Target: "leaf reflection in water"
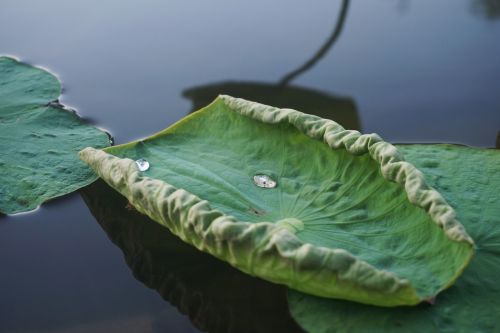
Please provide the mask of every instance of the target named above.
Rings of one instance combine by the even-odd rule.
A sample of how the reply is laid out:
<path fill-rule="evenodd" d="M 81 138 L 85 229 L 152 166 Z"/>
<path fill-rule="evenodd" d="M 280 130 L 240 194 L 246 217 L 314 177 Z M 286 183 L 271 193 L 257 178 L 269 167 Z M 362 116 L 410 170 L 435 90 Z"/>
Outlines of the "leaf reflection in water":
<path fill-rule="evenodd" d="M 163 227 L 138 212 L 127 209 L 127 200 L 112 189 L 101 180 L 81 190 L 82 196 L 92 214 L 114 244 L 122 250 L 126 261 L 136 278 L 147 286 L 159 292 L 163 298 L 178 308 L 181 313 L 188 315 L 194 326 L 201 330 L 211 332 L 303 332 L 289 315 L 286 297 L 286 288 L 247 275 L 183 242 Z"/>

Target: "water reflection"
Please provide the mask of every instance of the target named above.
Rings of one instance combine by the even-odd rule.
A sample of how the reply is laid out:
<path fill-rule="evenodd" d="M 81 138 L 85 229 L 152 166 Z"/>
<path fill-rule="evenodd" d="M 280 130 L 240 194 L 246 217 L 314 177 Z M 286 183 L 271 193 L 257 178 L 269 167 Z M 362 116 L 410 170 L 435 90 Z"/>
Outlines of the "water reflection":
<path fill-rule="evenodd" d="M 225 94 L 250 100 L 278 107 L 296 109 L 310 114 L 314 114 L 324 118 L 332 119 L 350 129 L 356 129 L 360 130 L 361 126 L 356 107 L 354 102 L 351 98 L 334 96 L 318 91 L 292 86 L 281 87 L 277 85 L 254 82 L 223 82 L 192 88 L 186 91 L 182 94 L 192 101 L 192 111 L 195 111 L 207 105 L 219 94 Z"/>
<path fill-rule="evenodd" d="M 473 0 L 472 5 L 472 11 L 480 16 L 490 20 L 500 19 L 500 0 Z"/>
<path fill-rule="evenodd" d="M 286 288 L 247 275 L 181 241 L 167 230 L 145 216 L 131 209 L 124 198 L 100 180 L 81 191 L 81 195 L 92 213 L 113 243 L 123 251 L 127 263 L 136 278 L 147 286 L 159 292 L 163 298 L 178 308 L 180 312 L 188 315 L 193 324 L 201 330 L 211 332 L 301 332 L 301 330 L 289 315 L 286 297 Z"/>
<path fill-rule="evenodd" d="M 349 0 L 342 0 L 341 6 L 337 21 L 331 35 L 326 41 L 314 55 L 314 56 L 307 61 L 302 65 L 296 69 L 285 75 L 281 80 L 279 84 L 281 86 L 285 86 L 287 85 L 300 75 L 308 70 L 314 66 L 321 58 L 325 56 L 329 49 L 333 46 L 340 36 L 344 26 L 349 6 Z"/>
<path fill-rule="evenodd" d="M 248 82 L 228 81 L 199 86 L 187 89 L 183 92 L 183 96 L 192 101 L 192 111 L 195 111 L 207 105 L 220 94 L 225 94 L 283 108 L 293 108 L 307 113 L 334 120 L 347 128 L 361 130 L 361 126 L 357 110 L 354 102 L 351 98 L 336 96 L 323 92 L 297 86 L 292 86 L 291 82 L 314 66 L 319 60 L 325 56 L 339 38 L 343 30 L 347 16 L 350 0 L 342 0 L 338 16 L 332 33 L 314 55 L 300 66 L 286 74 L 278 83 L 274 84 L 258 82 Z"/>

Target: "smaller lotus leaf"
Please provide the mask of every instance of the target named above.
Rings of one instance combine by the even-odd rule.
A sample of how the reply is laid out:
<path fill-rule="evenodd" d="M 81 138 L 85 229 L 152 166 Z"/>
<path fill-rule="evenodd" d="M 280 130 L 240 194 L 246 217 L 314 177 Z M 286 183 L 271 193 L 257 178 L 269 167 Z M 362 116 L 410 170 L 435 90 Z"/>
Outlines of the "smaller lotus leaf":
<path fill-rule="evenodd" d="M 61 92 L 61 86 L 57 78 L 45 70 L 25 64 L 8 57 L 0 57 L 0 212 L 10 214 L 33 210 L 45 201 L 74 191 L 94 181 L 96 177 L 92 170 L 78 159 L 78 151 L 87 146 L 102 148 L 110 145 L 109 138 L 106 133 L 82 122 L 77 115 L 56 102 Z"/>
<path fill-rule="evenodd" d="M 351 302 L 319 298 L 289 290 L 289 307 L 292 314 L 299 324 L 309 332 L 313 333 L 372 332 L 437 332 L 500 332 L 500 286 L 498 282 L 500 271 L 500 151 L 491 149 L 482 149 L 453 145 L 418 145 L 399 145 L 398 150 L 402 151 L 407 159 L 423 171 L 429 183 L 437 189 L 456 209 L 457 215 L 464 224 L 476 242 L 477 255 L 464 273 L 453 286 L 441 294 L 434 305 L 420 305 L 416 307 L 383 308 L 364 305 Z"/>
<path fill-rule="evenodd" d="M 227 96 L 220 96 L 209 106 L 188 116 L 173 126 L 147 139 L 109 148 L 104 151 L 89 148 L 82 151 L 81 156 L 105 181 L 125 196 L 138 210 L 169 229 L 185 241 L 229 263 L 244 272 L 318 296 L 340 298 L 384 306 L 415 304 L 434 297 L 438 292 L 452 284 L 473 256 L 473 242 L 455 216 L 453 210 L 437 192 L 426 185 L 422 174 L 410 163 L 402 161 L 396 148 L 375 135 L 362 135 L 358 132 L 346 130 L 335 122 L 289 109 L 280 109 Z"/>

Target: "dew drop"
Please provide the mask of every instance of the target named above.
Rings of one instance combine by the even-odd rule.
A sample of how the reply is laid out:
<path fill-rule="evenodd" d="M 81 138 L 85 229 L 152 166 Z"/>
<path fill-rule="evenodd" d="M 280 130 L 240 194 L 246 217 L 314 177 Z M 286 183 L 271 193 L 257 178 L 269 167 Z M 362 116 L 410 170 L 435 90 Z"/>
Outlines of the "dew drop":
<path fill-rule="evenodd" d="M 150 165 L 148 161 L 144 159 L 139 159 L 135 161 L 135 162 L 137 166 L 140 171 L 145 171 L 149 169 Z"/>
<path fill-rule="evenodd" d="M 277 182 L 270 177 L 266 175 L 262 174 L 258 174 L 253 177 L 253 179 L 254 183 L 258 186 L 264 188 L 274 188 L 277 186 Z"/>

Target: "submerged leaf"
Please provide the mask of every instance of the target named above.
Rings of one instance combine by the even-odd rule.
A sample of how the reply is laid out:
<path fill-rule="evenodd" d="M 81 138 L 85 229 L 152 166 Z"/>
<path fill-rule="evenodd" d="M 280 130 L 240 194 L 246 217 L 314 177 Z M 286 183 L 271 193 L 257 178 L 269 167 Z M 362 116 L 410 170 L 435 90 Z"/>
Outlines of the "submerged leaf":
<path fill-rule="evenodd" d="M 96 179 L 92 170 L 78 159 L 78 151 L 87 146 L 100 148 L 110 146 L 107 134 L 89 125 L 83 123 L 77 115 L 56 102 L 61 92 L 61 87 L 57 78 L 45 70 L 21 63 L 14 59 L 0 56 L 0 212 L 9 214 L 33 210 L 46 200 L 72 192 Z"/>
<path fill-rule="evenodd" d="M 455 285 L 441 294 L 433 306 L 427 305 L 389 309 L 363 305 L 350 302 L 324 299 L 289 290 L 289 307 L 294 318 L 310 333 L 349 332 L 498 332 L 500 328 L 498 316 L 500 312 L 500 286 L 498 282 L 500 272 L 500 150 L 481 149 L 452 145 L 399 145 L 398 149 L 404 153 L 405 158 L 423 171 L 429 184 L 439 190 L 443 195 L 456 209 L 458 218 L 464 223 L 477 245 L 477 255 Z"/>
<path fill-rule="evenodd" d="M 451 285 L 468 263 L 473 253 L 472 241 L 454 215 L 454 211 L 437 192 L 426 185 L 420 172 L 409 163 L 401 161 L 396 149 L 375 135 L 361 135 L 356 131 L 347 131 L 335 122 L 289 109 L 280 109 L 222 95 L 206 108 L 187 117 L 171 127 L 149 138 L 101 151 L 89 148 L 82 151 L 81 156 L 105 181 L 125 196 L 138 210 L 169 229 L 185 241 L 228 262 L 244 272 L 318 296 L 340 298 L 385 306 L 415 304 L 433 297 L 441 290 Z M 267 176 L 274 186 L 256 186 L 254 176 Z M 140 172 L 135 160 L 146 159 L 150 168 Z"/>
<path fill-rule="evenodd" d="M 149 287 L 155 290 L 166 300 L 178 308 L 181 313 L 188 315 L 193 324 L 201 330 L 208 332 L 262 333 L 269 332 L 284 332 L 291 333 L 303 332 L 290 316 L 286 299 L 286 287 L 270 283 L 243 273 L 205 253 L 199 251 L 180 240 L 166 229 L 138 212 L 128 210 L 126 199 L 102 181 L 97 181 L 81 191 L 82 196 L 93 215 L 112 241 L 122 250 L 126 261 L 136 278 Z"/>

